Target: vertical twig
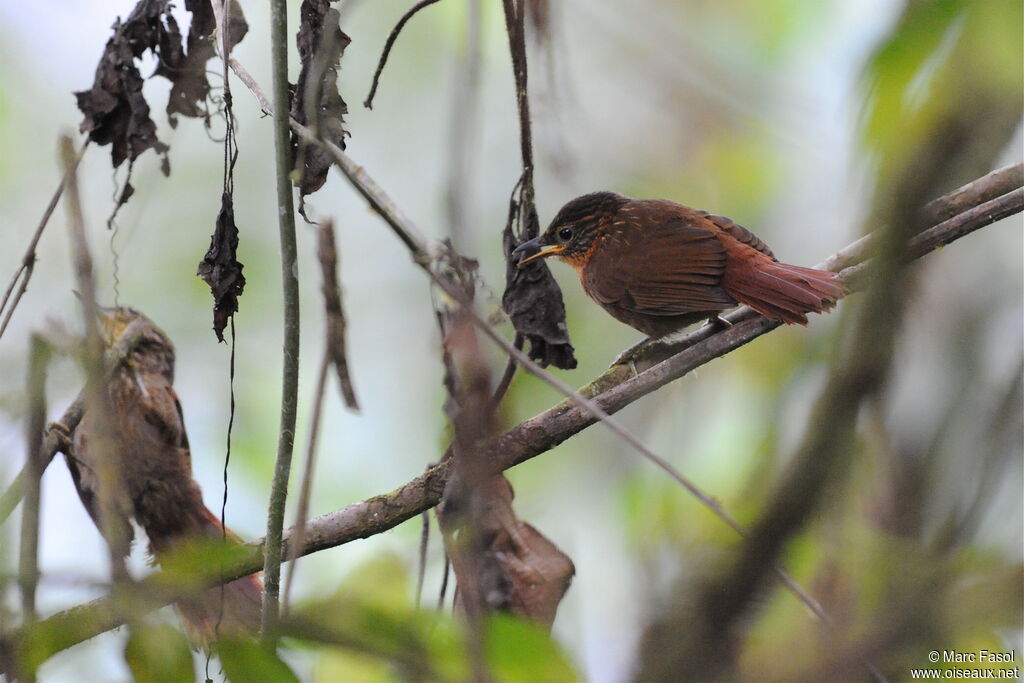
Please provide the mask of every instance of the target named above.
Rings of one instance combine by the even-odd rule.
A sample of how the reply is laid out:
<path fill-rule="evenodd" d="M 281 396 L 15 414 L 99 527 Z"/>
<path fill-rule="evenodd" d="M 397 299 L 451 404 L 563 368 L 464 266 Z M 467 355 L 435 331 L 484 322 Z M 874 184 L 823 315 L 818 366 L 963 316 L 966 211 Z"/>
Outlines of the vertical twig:
<path fill-rule="evenodd" d="M 87 374 L 85 406 L 97 416 L 96 450 L 106 455 L 98 460 L 98 508 L 101 530 L 108 545 L 112 579 L 115 585 L 128 579 L 125 561 L 130 546 L 122 513 L 125 508 L 120 480 L 120 464 L 121 454 L 117 440 L 112 433 L 112 407 L 107 389 L 104 368 L 103 346 L 98 327 L 98 310 L 92 260 L 88 247 L 75 167 L 76 155 L 72 138 L 63 135 L 60 142 L 60 151 L 66 178 L 66 186 L 74 269 L 84 312 L 85 339 L 84 348 L 84 362 Z"/>
<path fill-rule="evenodd" d="M 36 619 L 36 591 L 39 575 L 38 566 L 39 516 L 40 511 L 42 464 L 39 454 L 42 445 L 46 416 L 46 399 L 45 394 L 46 368 L 49 358 L 49 346 L 38 334 L 31 337 L 27 380 L 28 416 L 26 434 L 26 469 L 27 475 L 21 522 L 19 566 L 19 581 L 21 592 L 23 624 L 32 624 Z"/>
<path fill-rule="evenodd" d="M 313 399 L 313 405 L 299 496 L 295 514 L 295 530 L 289 541 L 289 549 L 288 558 L 291 562 L 282 597 L 282 611 L 287 613 L 290 603 L 291 591 L 301 550 L 305 542 L 306 520 L 308 515 L 311 486 L 315 463 L 317 444 L 327 377 L 331 362 L 330 349 L 324 352 L 319 371 L 317 383 Z"/>
<path fill-rule="evenodd" d="M 480 0 L 466 0 L 468 9 L 466 21 L 465 46 L 456 63 L 455 89 L 449 138 L 449 166 L 445 202 L 451 240 L 456 252 L 474 251 L 468 242 L 470 235 L 467 231 L 469 224 L 469 198 L 472 194 L 471 188 L 470 158 L 477 138 L 479 122 L 479 98 L 481 75 L 481 15 Z"/>
<path fill-rule="evenodd" d="M 534 201 L 533 174 L 534 166 L 532 148 L 532 139 L 528 93 L 528 76 L 525 39 L 524 15 L 520 0 L 518 11 L 516 0 L 502 0 L 514 73 L 520 128 L 520 144 L 523 166 L 522 199 L 526 210 L 535 212 Z"/>
<path fill-rule="evenodd" d="M 290 104 L 288 76 L 287 0 L 271 0 L 271 31 L 273 74 L 274 129 L 277 188 L 284 308 L 284 333 L 281 411 L 277 453 L 268 509 L 266 541 L 264 545 L 264 593 L 262 609 L 262 633 L 265 641 L 274 642 L 279 605 L 280 569 L 282 558 L 283 524 L 294 441 L 297 407 L 299 360 L 299 303 L 295 222 L 291 182 L 289 176 L 292 167 L 289 134 L 289 118 Z"/>

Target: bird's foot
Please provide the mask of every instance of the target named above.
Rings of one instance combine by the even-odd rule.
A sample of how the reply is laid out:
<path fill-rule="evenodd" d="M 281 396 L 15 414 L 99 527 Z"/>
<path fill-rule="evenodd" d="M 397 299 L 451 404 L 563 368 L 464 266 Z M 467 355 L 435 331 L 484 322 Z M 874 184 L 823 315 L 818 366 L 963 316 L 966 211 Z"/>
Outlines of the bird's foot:
<path fill-rule="evenodd" d="M 725 330 L 731 328 L 734 324 L 719 315 L 715 315 L 708 318 L 708 323 L 713 326 L 719 331 Z"/>
<path fill-rule="evenodd" d="M 53 434 L 57 441 L 59 452 L 68 452 L 72 442 L 72 431 L 67 425 L 56 421 L 49 424 L 47 431 Z"/>
<path fill-rule="evenodd" d="M 618 354 L 610 367 L 621 365 L 629 365 L 633 371 L 634 377 L 638 372 L 636 362 L 646 354 L 646 352 L 660 342 L 657 338 L 649 337 L 637 343 Z"/>

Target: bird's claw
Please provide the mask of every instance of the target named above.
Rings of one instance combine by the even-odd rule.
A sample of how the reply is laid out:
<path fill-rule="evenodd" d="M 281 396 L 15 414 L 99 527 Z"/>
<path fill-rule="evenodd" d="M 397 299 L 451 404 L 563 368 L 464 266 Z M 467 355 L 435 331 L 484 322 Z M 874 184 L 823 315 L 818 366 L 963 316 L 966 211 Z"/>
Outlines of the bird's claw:
<path fill-rule="evenodd" d="M 610 366 L 613 367 L 620 365 L 629 365 L 633 372 L 634 376 L 638 374 L 636 363 L 652 345 L 655 340 L 648 338 L 639 342 L 619 353 Z"/>
<path fill-rule="evenodd" d="M 47 431 L 54 434 L 60 448 L 59 449 L 62 453 L 72 442 L 72 431 L 67 425 L 56 421 L 49 424 Z"/>

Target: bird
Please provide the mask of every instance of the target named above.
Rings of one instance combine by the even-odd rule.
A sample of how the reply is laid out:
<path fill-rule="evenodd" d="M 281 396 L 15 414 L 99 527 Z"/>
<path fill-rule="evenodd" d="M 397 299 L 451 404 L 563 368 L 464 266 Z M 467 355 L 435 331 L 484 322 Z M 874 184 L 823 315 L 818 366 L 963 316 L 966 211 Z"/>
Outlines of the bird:
<path fill-rule="evenodd" d="M 586 294 L 616 319 L 656 339 L 666 337 L 704 319 L 728 326 L 718 313 L 743 303 L 767 318 L 785 323 L 807 325 L 807 312 L 828 312 L 847 291 L 835 273 L 780 263 L 765 243 L 750 231 L 727 218 L 664 199 L 634 199 L 614 192 L 600 191 L 574 198 L 563 206 L 542 234 L 517 246 L 512 254 L 526 256 L 517 262 L 520 267 L 554 255 L 575 269 Z"/>
<path fill-rule="evenodd" d="M 103 378 L 109 419 L 87 405 L 81 420 L 72 436 L 72 446 L 66 460 L 82 503 L 102 533 L 105 526 L 100 522 L 98 492 L 103 460 L 116 450 L 118 483 L 124 503 L 116 507 L 115 522 L 130 544 L 133 536 L 131 518 L 147 533 L 150 554 L 158 562 L 189 539 L 206 538 L 219 542 L 225 536 L 233 543 L 240 542 L 203 503 L 201 489 L 192 474 L 190 448 L 184 423 L 181 404 L 174 389 L 175 351 L 171 340 L 154 322 L 138 311 L 129 307 L 99 308 L 98 329 L 105 348 L 112 349 L 131 324 L 136 340 Z M 262 583 L 255 573 L 224 585 L 223 596 L 220 587 L 211 588 L 202 595 L 175 604 L 194 643 L 208 649 L 218 634 L 256 635 L 260 622 Z"/>

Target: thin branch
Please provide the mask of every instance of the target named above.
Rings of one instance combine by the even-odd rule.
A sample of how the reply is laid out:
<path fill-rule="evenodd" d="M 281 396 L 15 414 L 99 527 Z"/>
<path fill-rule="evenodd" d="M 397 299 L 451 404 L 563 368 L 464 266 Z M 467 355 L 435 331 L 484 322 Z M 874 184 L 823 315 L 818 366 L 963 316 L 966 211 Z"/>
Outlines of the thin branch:
<path fill-rule="evenodd" d="M 26 625 L 36 621 L 36 589 L 39 581 L 38 562 L 39 520 L 41 496 L 41 476 L 40 461 L 36 456 L 44 434 L 46 414 L 46 369 L 50 353 L 49 345 L 38 335 L 33 335 L 30 344 L 27 381 L 28 415 L 26 426 L 26 469 L 28 473 L 25 500 L 22 513 L 19 560 L 19 578 L 22 600 L 22 614 Z"/>
<path fill-rule="evenodd" d="M 64 173 L 45 210 L 38 226 L 27 248 L 20 265 L 16 270 L 0 302 L 0 313 L 4 312 L 19 277 L 24 274 L 14 300 L 0 324 L 0 337 L 2 337 L 25 291 L 31 278 L 36 260 L 36 248 L 41 237 L 56 206 L 66 187 L 70 174 L 75 173 L 89 143 L 86 138 L 75 156 L 74 163 Z"/>
<path fill-rule="evenodd" d="M 308 521 L 304 545 L 293 553 L 298 557 L 380 534 L 438 504 L 450 473 L 450 461 L 443 461 L 394 491 L 352 504 Z M 635 376 L 628 367 L 616 365 L 581 389 L 580 394 L 595 396 L 594 402 L 608 413 L 614 413 L 664 385 L 774 329 L 778 325 L 751 313 L 746 320 L 708 336 L 701 329 L 689 336 L 703 337 L 677 356 Z M 482 455 L 491 459 L 495 467 L 505 470 L 540 455 L 596 422 L 594 415 L 564 401 L 481 445 Z M 969 233 L 1024 210 L 1024 191 L 1016 190 L 972 208 L 920 234 L 910 242 L 911 256 L 937 249 Z M 66 648 L 125 623 L 125 615 L 110 597 L 104 598 L 61 612 L 40 622 L 40 627 L 55 628 L 81 620 L 88 624 L 71 633 L 63 644 Z M 181 597 L 168 594 L 161 572 L 138 583 L 142 598 L 134 603 L 135 612 L 161 607 Z M 265 538 L 250 544 L 250 555 L 228 566 L 206 585 L 225 583 L 259 570 Z M 291 544 L 293 531 L 284 535 L 285 542 Z"/>
<path fill-rule="evenodd" d="M 278 603 L 282 552 L 281 542 L 294 439 L 297 409 L 299 362 L 299 301 L 295 220 L 290 173 L 292 168 L 291 149 L 288 129 L 289 111 L 287 0 L 271 0 L 271 35 L 273 68 L 274 130 L 278 209 L 284 308 L 284 336 L 281 409 L 277 453 L 268 509 L 264 567 L 264 588 L 261 623 L 263 638 L 270 643 L 274 641 L 279 607 Z"/>
<path fill-rule="evenodd" d="M 63 135 L 59 144 L 66 180 L 72 260 L 79 294 L 82 302 L 85 334 L 83 359 L 86 372 L 86 405 L 96 417 L 95 450 L 106 455 L 97 461 L 97 505 L 100 528 L 108 546 L 112 583 L 116 585 L 129 580 L 125 559 L 130 549 L 130 542 L 122 519 L 126 501 L 120 474 L 122 455 L 112 432 L 113 412 L 110 395 L 107 389 L 104 365 L 104 345 L 99 332 L 98 309 L 92 259 L 89 251 L 75 168 L 77 163 L 72 138 Z"/>
<path fill-rule="evenodd" d="M 481 72 L 481 44 L 482 22 L 480 0 L 467 0 L 465 45 L 455 64 L 455 81 L 449 133 L 448 176 L 445 191 L 445 205 L 448 230 L 453 245 L 457 251 L 473 253 L 471 235 L 468 230 L 470 224 L 469 199 L 474 194 L 472 190 L 473 176 L 470 171 L 470 160 L 474 151 L 478 150 Z"/>
<path fill-rule="evenodd" d="M 381 74 L 386 64 L 390 52 L 395 41 L 407 22 L 417 13 L 421 10 L 439 1 L 440 0 L 421 0 L 404 14 L 389 35 L 379 60 L 378 65 L 374 74 L 370 91 L 364 103 L 365 108 L 372 109 L 372 102 L 378 87 Z"/>
<path fill-rule="evenodd" d="M 291 551 L 288 556 L 291 562 L 282 597 L 282 611 L 287 614 L 291 603 L 291 590 L 298 565 L 298 557 L 294 552 L 294 548 L 301 548 L 304 544 L 312 481 L 316 458 L 317 444 L 327 377 L 331 362 L 329 350 L 325 350 L 321 363 L 313 399 L 313 405 L 299 495 L 295 512 L 296 523 L 293 527 L 294 544 L 290 544 Z"/>
<path fill-rule="evenodd" d="M 317 228 L 318 244 L 317 254 L 322 273 L 322 292 L 324 297 L 325 325 L 326 332 L 325 337 L 326 350 L 330 364 L 334 366 L 343 400 L 349 409 L 358 412 L 359 406 L 349 371 L 346 337 L 347 324 L 342 304 L 341 291 L 338 279 L 338 256 L 332 221 L 323 221 Z"/>

